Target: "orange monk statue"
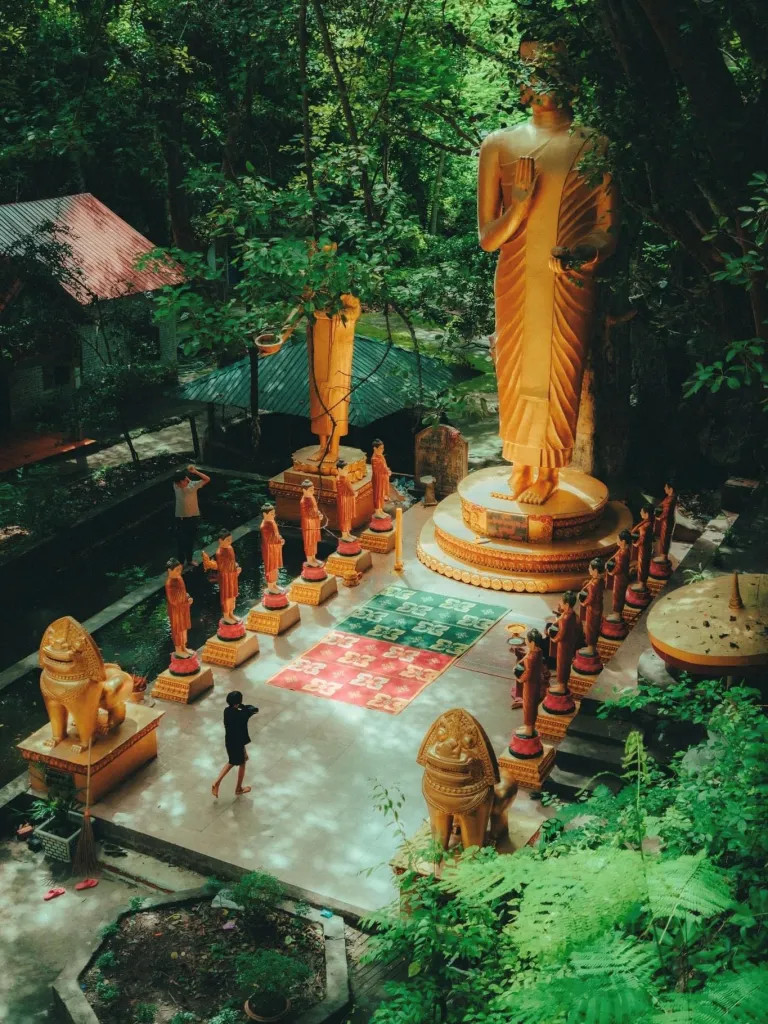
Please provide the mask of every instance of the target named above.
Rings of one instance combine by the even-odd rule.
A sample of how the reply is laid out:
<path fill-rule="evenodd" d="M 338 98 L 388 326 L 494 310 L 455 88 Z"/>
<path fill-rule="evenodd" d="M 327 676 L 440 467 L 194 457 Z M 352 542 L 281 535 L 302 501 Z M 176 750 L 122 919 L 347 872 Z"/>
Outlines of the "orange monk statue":
<path fill-rule="evenodd" d="M 390 494 L 390 481 L 391 471 L 388 466 L 384 452 L 384 442 L 377 438 L 372 444 L 373 451 L 371 458 L 373 496 L 374 509 L 373 519 L 392 520 L 390 516 L 384 510 L 384 504 L 388 501 Z"/>
<path fill-rule="evenodd" d="M 319 509 L 315 496 L 314 484 L 309 480 L 303 480 L 302 485 L 302 497 L 300 502 L 301 528 L 306 564 L 311 568 L 322 568 L 324 563 L 317 558 L 317 551 L 320 540 L 323 523 L 323 516 Z"/>
<path fill-rule="evenodd" d="M 585 639 L 585 647 L 579 651 L 582 656 L 588 658 L 594 658 L 597 654 L 597 644 L 603 613 L 603 606 L 605 587 L 605 574 L 604 565 L 601 559 L 595 558 L 589 563 L 589 577 L 579 595 L 583 617 L 583 627 Z"/>
<path fill-rule="evenodd" d="M 354 518 L 356 503 L 356 495 L 349 478 L 349 470 L 348 463 L 344 460 L 338 460 L 336 464 L 338 473 L 336 481 L 336 496 L 338 520 L 342 541 L 348 543 L 355 543 L 356 539 L 352 532 L 352 523 Z"/>
<path fill-rule="evenodd" d="M 228 626 L 240 624 L 242 620 L 235 614 L 235 608 L 239 591 L 239 577 L 241 569 L 236 560 L 231 531 L 223 528 L 219 534 L 219 545 L 214 559 L 209 560 L 208 565 L 217 572 L 223 625 Z M 227 636 L 228 639 L 235 638 Z"/>
<path fill-rule="evenodd" d="M 543 753 L 543 747 L 535 727 L 539 703 L 544 685 L 545 665 L 543 649 L 545 644 L 544 638 L 539 630 L 534 628 L 526 633 L 526 653 L 515 669 L 522 692 L 523 725 L 513 733 L 509 746 L 509 752 L 511 756 L 524 759 L 537 757 Z"/>
<path fill-rule="evenodd" d="M 610 622 L 621 622 L 626 598 L 626 592 L 630 577 L 630 567 L 632 552 L 632 533 L 628 530 L 622 530 L 618 536 L 619 545 L 617 550 L 606 566 L 608 575 L 611 581 L 612 591 L 612 611 L 605 619 Z"/>
<path fill-rule="evenodd" d="M 262 522 L 260 526 L 262 563 L 264 568 L 267 585 L 267 592 L 274 595 L 282 595 L 286 591 L 278 585 L 279 570 L 283 567 L 283 548 L 285 541 L 280 533 L 275 519 L 276 511 L 274 505 L 268 503 L 262 506 Z"/>
<path fill-rule="evenodd" d="M 173 558 L 167 562 L 167 576 L 165 584 L 165 591 L 168 613 L 175 656 L 179 658 L 187 658 L 197 653 L 187 646 L 188 631 L 191 627 L 191 620 L 190 607 L 194 599 L 188 595 L 186 587 L 182 574 L 184 568 L 181 562 Z"/>
<path fill-rule="evenodd" d="M 632 585 L 632 590 L 647 590 L 647 579 L 649 574 L 655 529 L 655 507 L 651 504 L 644 504 L 640 510 L 641 520 L 632 528 L 632 537 L 634 541 L 637 561 L 636 583 Z"/>
<path fill-rule="evenodd" d="M 307 333 L 309 357 L 310 411 L 312 433 L 319 437 L 319 447 L 310 460 L 335 465 L 339 454 L 340 439 L 347 435 L 349 427 L 349 406 L 352 378 L 355 326 L 361 312 L 360 302 L 355 296 L 345 293 L 341 297 L 342 311 L 334 316 L 316 310 L 313 322 Z"/>
<path fill-rule="evenodd" d="M 534 69 L 533 82 L 521 88 L 521 99 L 532 106 L 532 119 L 523 124 L 491 133 L 481 145 L 478 176 L 478 233 L 482 249 L 500 252 L 495 279 L 496 327 L 491 346 L 498 380 L 500 425 L 504 458 L 514 465 L 509 483 L 513 497 L 523 504 L 543 504 L 557 487 L 559 470 L 572 462 L 583 375 L 595 303 L 595 269 L 615 250 L 618 200 L 609 174 L 602 174 L 596 184 L 581 164 L 586 156 L 604 151 L 607 142 L 588 128 L 573 125 L 573 114 L 567 99 L 537 78 L 563 47 L 525 41 L 519 51 Z"/>
<path fill-rule="evenodd" d="M 558 607 L 558 619 L 548 627 L 550 642 L 556 645 L 556 682 L 550 685 L 550 692 L 562 694 L 567 693 L 573 659 L 580 642 L 583 628 L 575 611 L 577 596 L 574 591 L 568 591 L 563 594 Z"/>

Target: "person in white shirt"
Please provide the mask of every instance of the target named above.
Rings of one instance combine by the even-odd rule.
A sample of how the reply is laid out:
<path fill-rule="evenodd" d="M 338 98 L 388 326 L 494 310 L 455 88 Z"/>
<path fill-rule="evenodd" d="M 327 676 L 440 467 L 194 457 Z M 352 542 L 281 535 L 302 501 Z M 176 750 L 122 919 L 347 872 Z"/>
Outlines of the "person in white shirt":
<path fill-rule="evenodd" d="M 185 566 L 197 566 L 197 562 L 193 560 L 197 523 L 200 515 L 198 501 L 198 490 L 210 482 L 210 477 L 190 464 L 187 469 L 176 474 L 174 478 L 175 512 L 176 530 L 178 550 L 178 560 Z M 190 479 L 193 475 L 197 479 Z"/>

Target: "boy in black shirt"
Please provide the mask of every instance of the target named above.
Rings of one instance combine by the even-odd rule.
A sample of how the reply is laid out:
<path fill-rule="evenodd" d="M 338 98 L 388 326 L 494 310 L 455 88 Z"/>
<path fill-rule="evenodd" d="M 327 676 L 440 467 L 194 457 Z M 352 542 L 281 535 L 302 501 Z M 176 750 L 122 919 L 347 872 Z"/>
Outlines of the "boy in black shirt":
<path fill-rule="evenodd" d="M 220 783 L 234 765 L 238 767 L 238 772 L 235 794 L 240 795 L 251 792 L 251 787 L 242 787 L 248 758 L 246 746 L 250 741 L 248 729 L 248 720 L 259 711 L 255 706 L 242 704 L 243 696 L 240 691 L 231 691 L 226 698 L 227 706 L 224 711 L 225 741 L 228 760 L 212 787 L 212 795 L 218 799 Z"/>

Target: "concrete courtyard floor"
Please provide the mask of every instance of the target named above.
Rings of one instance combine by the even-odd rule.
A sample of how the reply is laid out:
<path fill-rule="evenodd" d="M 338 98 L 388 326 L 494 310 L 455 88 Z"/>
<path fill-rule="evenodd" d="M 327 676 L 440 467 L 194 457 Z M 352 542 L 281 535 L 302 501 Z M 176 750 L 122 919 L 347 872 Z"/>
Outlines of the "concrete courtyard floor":
<path fill-rule="evenodd" d="M 393 556 L 373 555 L 374 565 L 358 588 L 339 587 L 339 594 L 318 608 L 302 607 L 302 622 L 280 638 L 260 637 L 261 653 L 237 670 L 214 669 L 215 687 L 191 706 L 160 702 L 167 712 L 159 730 L 159 757 L 93 808 L 96 817 L 250 870 L 259 869 L 328 898 L 373 911 L 395 895 L 389 861 L 400 842 L 393 826 L 373 805 L 374 781 L 404 796 L 401 821 L 409 836 L 420 827 L 426 815 L 421 789 L 423 770 L 415 763 L 419 745 L 430 724 L 444 710 L 461 705 L 475 715 L 487 730 L 497 752 L 505 750 L 512 729 L 521 723 L 521 713 L 510 709 L 512 659 L 506 643 L 506 624 L 516 621 L 538 624 L 552 611 L 559 595 L 508 594 L 482 590 L 440 577 L 420 564 L 415 555 L 417 535 L 432 511 L 416 505 L 404 515 L 405 569 L 401 574 L 393 571 Z M 397 716 L 266 685 L 269 678 L 320 640 L 334 625 L 385 587 L 396 582 L 414 589 L 497 604 L 506 611 L 504 618 Z M 234 798 L 234 771 L 224 781 L 218 801 L 211 796 L 211 784 L 225 761 L 222 718 L 225 694 L 237 688 L 261 710 L 252 721 L 246 784 L 253 786 L 249 794 Z M 513 837 L 522 845 L 548 812 L 522 791 L 510 812 Z"/>

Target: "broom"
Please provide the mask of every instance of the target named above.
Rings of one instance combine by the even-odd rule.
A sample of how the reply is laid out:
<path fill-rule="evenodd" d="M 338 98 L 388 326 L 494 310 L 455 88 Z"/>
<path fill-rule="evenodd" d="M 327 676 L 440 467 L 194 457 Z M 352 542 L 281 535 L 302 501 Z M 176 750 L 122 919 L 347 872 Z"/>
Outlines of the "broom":
<path fill-rule="evenodd" d="M 90 807 L 91 756 L 92 740 L 89 741 L 87 772 L 86 799 L 83 823 L 73 862 L 73 869 L 75 874 L 79 874 L 85 877 L 91 877 L 98 869 L 98 863 L 95 843 L 91 821 Z"/>

